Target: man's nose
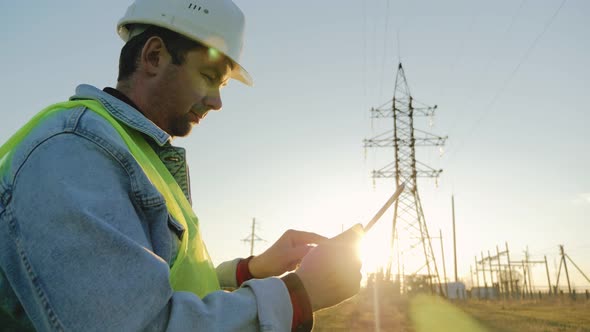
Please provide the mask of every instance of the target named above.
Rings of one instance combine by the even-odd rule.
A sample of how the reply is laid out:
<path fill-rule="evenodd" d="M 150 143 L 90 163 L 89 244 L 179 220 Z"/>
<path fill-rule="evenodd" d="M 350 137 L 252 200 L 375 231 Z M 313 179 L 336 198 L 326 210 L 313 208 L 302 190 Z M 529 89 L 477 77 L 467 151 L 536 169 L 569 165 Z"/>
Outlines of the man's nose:
<path fill-rule="evenodd" d="M 222 102 L 220 92 L 219 90 L 217 90 L 210 92 L 205 98 L 204 103 L 210 110 L 214 110 L 216 111 L 221 110 L 222 106 Z"/>

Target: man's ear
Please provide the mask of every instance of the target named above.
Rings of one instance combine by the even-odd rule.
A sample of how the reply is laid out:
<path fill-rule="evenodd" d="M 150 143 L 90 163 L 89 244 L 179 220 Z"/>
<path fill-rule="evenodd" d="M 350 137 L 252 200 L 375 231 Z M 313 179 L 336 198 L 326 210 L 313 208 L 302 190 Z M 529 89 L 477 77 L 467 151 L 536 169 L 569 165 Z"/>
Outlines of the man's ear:
<path fill-rule="evenodd" d="M 147 40 L 142 49 L 139 61 L 140 61 L 139 66 L 147 74 L 151 76 L 157 75 L 162 69 L 166 67 L 171 58 L 163 41 L 160 37 L 154 36 Z"/>

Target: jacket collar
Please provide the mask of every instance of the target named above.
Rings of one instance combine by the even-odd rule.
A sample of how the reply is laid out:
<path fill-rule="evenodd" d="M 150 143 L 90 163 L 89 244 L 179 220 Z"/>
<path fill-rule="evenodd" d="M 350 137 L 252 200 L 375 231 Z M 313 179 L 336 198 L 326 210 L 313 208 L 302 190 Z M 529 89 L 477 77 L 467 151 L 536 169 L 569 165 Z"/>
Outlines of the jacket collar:
<path fill-rule="evenodd" d="M 145 116 L 138 110 L 119 99 L 91 85 L 83 84 L 77 87 L 74 96 L 70 97 L 70 100 L 90 99 L 99 101 L 111 115 L 121 122 L 130 127 L 152 138 L 159 146 L 163 146 L 171 139 L 170 135 L 161 129 Z"/>

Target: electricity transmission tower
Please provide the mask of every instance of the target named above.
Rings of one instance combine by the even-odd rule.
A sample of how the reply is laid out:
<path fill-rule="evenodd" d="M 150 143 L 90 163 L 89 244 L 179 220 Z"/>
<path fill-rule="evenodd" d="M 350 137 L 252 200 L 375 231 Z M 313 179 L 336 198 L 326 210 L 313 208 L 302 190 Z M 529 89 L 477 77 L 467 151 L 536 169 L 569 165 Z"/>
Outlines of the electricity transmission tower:
<path fill-rule="evenodd" d="M 426 268 L 426 277 L 433 292 L 434 285 L 438 284 L 440 294 L 443 294 L 440 278 L 418 191 L 417 177 L 437 178 L 443 170 L 436 170 L 417 160 L 416 155 L 416 147 L 433 146 L 443 147 L 447 137 L 440 137 L 415 128 L 414 123 L 416 117 L 427 116 L 433 116 L 437 106 L 431 107 L 420 104 L 414 100 L 411 94 L 402 65 L 399 62 L 393 99 L 380 107 L 371 109 L 371 119 L 393 119 L 393 129 L 363 141 L 365 148 L 394 148 L 395 153 L 393 161 L 380 169 L 371 171 L 373 179 L 380 178 L 394 178 L 397 186 L 403 183 L 407 185 L 399 198 L 395 203 L 391 239 L 390 252 L 385 275 L 386 280 L 391 280 L 391 272 L 394 254 L 394 239 L 398 238 L 397 250 L 402 252 L 406 271 L 411 264 L 414 276 L 422 272 Z M 404 276 L 398 276 L 398 280 L 402 283 Z"/>
<path fill-rule="evenodd" d="M 255 227 L 256 225 L 255 218 L 252 219 L 251 234 L 247 237 L 241 240 L 243 242 L 249 242 L 250 244 L 250 256 L 252 256 L 254 252 L 254 243 L 257 241 L 266 241 L 255 234 Z"/>

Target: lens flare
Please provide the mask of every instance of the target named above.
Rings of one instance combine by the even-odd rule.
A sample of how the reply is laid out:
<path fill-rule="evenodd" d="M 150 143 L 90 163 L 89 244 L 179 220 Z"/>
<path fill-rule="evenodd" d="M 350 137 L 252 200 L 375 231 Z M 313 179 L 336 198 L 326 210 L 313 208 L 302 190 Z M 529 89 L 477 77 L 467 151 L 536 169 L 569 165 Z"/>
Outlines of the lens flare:
<path fill-rule="evenodd" d="M 448 331 L 467 332 L 487 332 L 489 331 L 476 320 L 454 305 L 450 302 L 438 297 L 421 294 L 412 299 L 410 305 L 410 317 L 414 324 L 416 332 L 444 332 Z"/>
<path fill-rule="evenodd" d="M 208 51 L 209 60 L 213 61 L 217 61 L 220 57 L 220 53 L 217 49 L 213 48 L 209 48 Z"/>

